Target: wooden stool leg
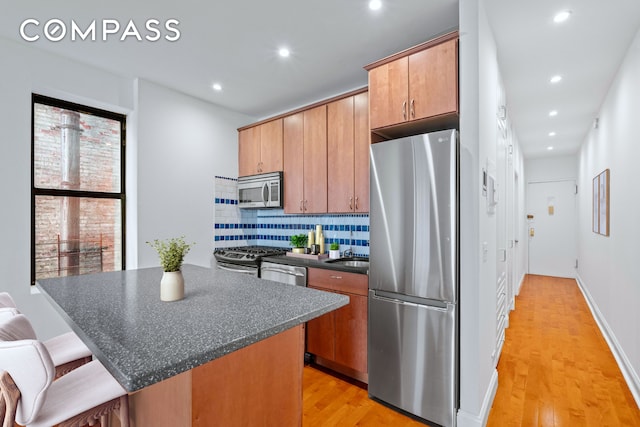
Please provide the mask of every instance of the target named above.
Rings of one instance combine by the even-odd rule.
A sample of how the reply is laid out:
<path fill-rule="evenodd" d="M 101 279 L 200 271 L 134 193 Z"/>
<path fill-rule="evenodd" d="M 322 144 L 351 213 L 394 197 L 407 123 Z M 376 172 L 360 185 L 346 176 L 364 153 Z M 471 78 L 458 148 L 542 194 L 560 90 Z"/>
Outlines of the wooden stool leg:
<path fill-rule="evenodd" d="M 0 376 L 0 385 L 1 401 L 0 409 L 4 409 L 0 415 L 3 417 L 2 424 L 3 427 L 14 427 L 16 413 L 18 400 L 20 399 L 20 392 L 12 378 L 8 372 L 4 371 Z"/>

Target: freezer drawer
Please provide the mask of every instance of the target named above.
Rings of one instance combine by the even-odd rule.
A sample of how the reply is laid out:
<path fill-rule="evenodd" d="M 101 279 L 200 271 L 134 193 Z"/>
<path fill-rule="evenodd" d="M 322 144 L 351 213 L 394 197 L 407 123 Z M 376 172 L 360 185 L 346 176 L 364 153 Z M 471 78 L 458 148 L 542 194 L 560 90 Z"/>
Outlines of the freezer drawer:
<path fill-rule="evenodd" d="M 446 304 L 444 308 L 422 305 L 376 296 L 374 291 L 369 292 L 369 346 L 368 350 L 369 376 L 369 394 L 373 397 L 427 420 L 445 426 L 454 426 L 456 409 L 458 404 L 457 379 L 457 358 L 456 305 Z"/>

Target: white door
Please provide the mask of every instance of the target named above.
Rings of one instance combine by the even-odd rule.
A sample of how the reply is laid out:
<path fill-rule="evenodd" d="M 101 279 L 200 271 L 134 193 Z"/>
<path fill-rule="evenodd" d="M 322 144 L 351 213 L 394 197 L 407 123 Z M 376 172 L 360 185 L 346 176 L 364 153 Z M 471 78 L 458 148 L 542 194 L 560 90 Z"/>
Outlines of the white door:
<path fill-rule="evenodd" d="M 550 276 L 575 278 L 575 273 L 577 248 L 576 241 L 576 229 L 577 225 L 576 208 L 576 193 L 575 181 L 564 181 L 529 183 L 527 192 L 529 247 L 529 273 Z"/>

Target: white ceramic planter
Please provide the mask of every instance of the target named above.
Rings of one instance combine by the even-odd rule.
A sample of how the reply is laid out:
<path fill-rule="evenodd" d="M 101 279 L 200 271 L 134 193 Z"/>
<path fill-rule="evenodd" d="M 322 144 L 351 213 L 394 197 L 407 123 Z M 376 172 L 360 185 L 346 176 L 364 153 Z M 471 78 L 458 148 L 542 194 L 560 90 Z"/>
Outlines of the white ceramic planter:
<path fill-rule="evenodd" d="M 176 301 L 184 298 L 184 279 L 181 271 L 177 271 L 175 272 L 164 272 L 160 283 L 161 287 L 161 294 L 160 296 L 162 301 Z"/>
<path fill-rule="evenodd" d="M 340 251 L 338 250 L 330 250 L 329 253 L 329 258 L 332 259 L 336 259 L 340 258 Z"/>

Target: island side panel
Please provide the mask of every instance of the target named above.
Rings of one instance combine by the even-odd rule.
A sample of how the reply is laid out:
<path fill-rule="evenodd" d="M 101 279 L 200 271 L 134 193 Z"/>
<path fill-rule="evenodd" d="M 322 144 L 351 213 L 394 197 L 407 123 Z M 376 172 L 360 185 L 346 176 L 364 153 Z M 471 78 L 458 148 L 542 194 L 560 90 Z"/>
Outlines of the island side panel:
<path fill-rule="evenodd" d="M 191 421 L 192 413 L 192 370 L 171 377 L 168 379 L 144 388 L 129 395 L 129 413 L 130 427 L 144 427 L 148 426 L 165 427 L 188 426 Z M 111 427 L 120 426 L 117 417 L 111 417 Z"/>
<path fill-rule="evenodd" d="M 192 426 L 206 427 L 215 425 L 226 426 L 267 426 L 298 427 L 302 425 L 302 388 L 304 341 L 304 333 L 303 324 L 195 368 L 192 371 Z"/>

